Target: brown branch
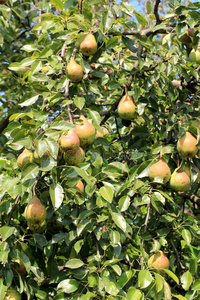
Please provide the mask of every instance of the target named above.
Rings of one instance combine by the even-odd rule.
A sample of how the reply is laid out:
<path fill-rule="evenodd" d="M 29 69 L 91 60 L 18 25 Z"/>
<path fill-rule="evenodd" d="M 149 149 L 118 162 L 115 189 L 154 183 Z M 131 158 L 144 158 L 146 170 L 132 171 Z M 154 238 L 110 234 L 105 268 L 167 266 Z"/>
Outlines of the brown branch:
<path fill-rule="evenodd" d="M 12 208 L 9 214 L 8 221 L 7 219 L 7 224 L 5 225 L 9 226 L 13 212 L 14 211 L 16 206 L 18 203 L 20 196 L 21 195 L 18 195 Z"/>
<path fill-rule="evenodd" d="M 178 262 L 181 268 L 182 269 L 186 269 L 181 262 L 179 254 L 176 248 L 172 239 L 170 239 L 170 242 L 175 252 L 177 259 Z"/>
<path fill-rule="evenodd" d="M 157 25 L 161 23 L 161 21 L 160 17 L 158 13 L 158 9 L 160 2 L 160 0 L 156 0 L 155 3 L 154 10 L 154 14 L 156 19 L 156 23 Z"/>

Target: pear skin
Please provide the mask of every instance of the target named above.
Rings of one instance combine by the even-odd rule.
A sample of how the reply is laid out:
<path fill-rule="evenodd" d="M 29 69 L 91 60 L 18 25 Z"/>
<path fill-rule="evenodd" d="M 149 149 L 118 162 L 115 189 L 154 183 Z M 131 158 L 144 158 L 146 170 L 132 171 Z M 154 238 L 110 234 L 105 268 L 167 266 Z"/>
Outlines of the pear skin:
<path fill-rule="evenodd" d="M 151 181 L 155 181 L 155 183 L 157 178 L 158 180 L 158 182 L 162 184 L 162 183 L 164 184 L 168 182 L 171 176 L 171 172 L 169 167 L 165 161 L 161 158 L 157 161 L 157 162 L 152 165 L 149 170 L 148 175 Z"/>
<path fill-rule="evenodd" d="M 64 133 L 59 139 L 59 145 L 62 151 L 65 152 L 69 152 L 73 153 L 77 151 L 80 145 L 80 141 L 78 136 L 75 130 L 73 128 L 72 130 L 68 130 L 70 131 L 66 134 Z"/>
<path fill-rule="evenodd" d="M 23 168 L 26 164 L 34 162 L 33 161 L 33 155 L 32 151 L 28 150 L 29 149 L 24 149 L 22 153 L 18 156 L 17 161 L 18 166 L 21 168 Z"/>
<path fill-rule="evenodd" d="M 184 135 L 178 140 L 177 145 L 177 149 L 180 155 L 181 155 L 186 158 L 193 158 L 196 154 L 198 151 L 197 143 L 197 139 L 193 137 L 190 133 L 186 131 Z"/>
<path fill-rule="evenodd" d="M 46 208 L 42 205 L 41 201 L 36 197 L 38 196 L 33 196 L 32 200 L 29 203 L 26 207 L 25 210 L 24 214 L 27 221 L 32 222 L 41 222 L 45 220 L 46 216 Z"/>
<path fill-rule="evenodd" d="M 106 127 L 102 127 L 103 133 L 103 134 L 98 131 L 97 129 L 95 138 L 103 137 L 104 136 L 109 134 L 109 132 L 107 128 Z"/>
<path fill-rule="evenodd" d="M 72 154 L 68 154 L 67 151 L 64 155 L 64 158 L 65 160 L 68 165 L 74 165 L 74 166 L 79 164 L 83 162 L 85 158 L 85 153 L 84 151 L 80 146 L 76 152 Z"/>
<path fill-rule="evenodd" d="M 95 38 L 93 34 L 89 33 L 91 34 L 87 34 L 85 38 L 80 45 L 81 52 L 86 56 L 90 56 L 96 53 L 97 49 L 97 43 Z"/>
<path fill-rule="evenodd" d="M 26 272 L 26 269 L 24 264 L 20 258 L 18 258 L 14 260 L 15 261 L 13 262 L 18 264 L 17 268 L 16 266 L 14 270 L 13 268 L 13 271 L 14 275 L 18 276 L 16 275 L 20 274 L 21 276 L 25 276 Z"/>
<path fill-rule="evenodd" d="M 75 82 L 80 82 L 82 80 L 83 76 L 83 70 L 81 66 L 74 61 L 76 60 L 71 60 L 67 66 L 67 75 L 68 79 L 72 80 L 70 81 L 77 83 Z"/>
<path fill-rule="evenodd" d="M 136 111 L 136 107 L 134 103 L 133 102 L 132 97 L 127 94 L 121 98 L 121 99 L 118 105 L 118 111 L 119 117 L 125 120 L 133 120 L 137 115 Z"/>
<path fill-rule="evenodd" d="M 13 287 L 9 287 L 8 289 L 5 297 L 4 300 L 21 300 L 21 296 L 19 292 L 14 288 Z"/>
<path fill-rule="evenodd" d="M 76 189 L 78 194 L 83 195 L 84 191 L 84 186 L 82 181 L 81 180 L 79 181 L 78 182 L 75 187 L 75 189 Z"/>
<path fill-rule="evenodd" d="M 162 251 L 158 251 L 158 252 L 151 256 L 148 261 L 148 267 L 151 269 L 156 269 L 160 271 L 164 269 L 168 269 L 169 267 L 169 261 L 168 259 Z"/>
<path fill-rule="evenodd" d="M 81 115 L 79 119 L 81 122 L 78 121 L 75 125 L 76 128 L 75 129 L 80 141 L 80 146 L 83 147 L 87 145 L 88 145 L 92 144 L 94 140 L 96 135 L 96 131 L 94 126 L 82 115 Z"/>
<path fill-rule="evenodd" d="M 46 228 L 46 220 L 41 221 L 43 222 L 37 221 L 28 221 L 27 224 L 30 230 L 34 233 L 42 233 Z"/>
<path fill-rule="evenodd" d="M 171 176 L 169 184 L 170 188 L 175 191 L 179 192 L 183 192 L 187 190 L 189 188 L 190 184 L 190 179 L 188 175 L 184 171 L 178 172 L 180 171 L 175 170 Z"/>

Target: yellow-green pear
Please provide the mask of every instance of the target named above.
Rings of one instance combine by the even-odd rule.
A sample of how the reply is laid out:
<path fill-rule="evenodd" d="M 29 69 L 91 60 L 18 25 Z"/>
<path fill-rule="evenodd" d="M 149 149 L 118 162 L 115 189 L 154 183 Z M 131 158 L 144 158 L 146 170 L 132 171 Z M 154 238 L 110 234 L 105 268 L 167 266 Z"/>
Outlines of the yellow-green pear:
<path fill-rule="evenodd" d="M 179 41 L 184 44 L 188 44 L 192 43 L 192 39 L 194 36 L 194 29 L 192 28 L 188 28 L 187 32 L 179 38 Z"/>
<path fill-rule="evenodd" d="M 83 76 L 83 70 L 81 66 L 74 61 L 76 60 L 71 60 L 67 66 L 67 75 L 68 79 L 69 79 L 73 82 L 80 82 L 82 80 Z"/>
<path fill-rule="evenodd" d="M 76 130 L 72 129 L 73 130 L 69 130 L 68 133 L 64 133 L 59 139 L 59 145 L 62 151 L 65 152 L 69 152 L 73 153 L 77 151 L 80 145 L 80 141 L 78 136 L 76 132 Z"/>
<path fill-rule="evenodd" d="M 136 107 L 131 97 L 127 94 L 126 93 L 121 99 L 118 105 L 118 111 L 119 117 L 125 120 L 133 120 L 137 115 L 136 111 Z"/>
<path fill-rule="evenodd" d="M 189 55 L 190 60 L 193 62 L 200 64 L 200 47 L 197 47 L 196 51 L 195 49 L 192 49 Z"/>
<path fill-rule="evenodd" d="M 42 205 L 41 201 L 36 197 L 38 196 L 33 196 L 32 200 L 29 203 L 26 207 L 25 210 L 24 214 L 27 221 L 32 222 L 41 222 L 45 220 L 46 216 L 46 208 Z"/>
<path fill-rule="evenodd" d="M 17 161 L 18 166 L 21 168 L 23 168 L 26 164 L 34 162 L 33 161 L 33 155 L 32 151 L 29 150 L 25 148 L 22 153 L 18 156 Z"/>
<path fill-rule="evenodd" d="M 14 275 L 16 275 L 21 274 L 19 275 L 24 276 L 26 273 L 26 269 L 24 264 L 20 258 L 18 258 L 12 261 L 15 263 L 16 263 L 14 267 L 13 266 L 13 271 Z"/>
<path fill-rule="evenodd" d="M 176 169 L 171 176 L 169 183 L 170 188 L 174 190 L 175 191 L 179 192 L 183 192 L 187 190 L 189 188 L 190 184 L 190 179 L 188 175 L 183 171 L 179 171 Z"/>
<path fill-rule="evenodd" d="M 83 147 L 87 145 L 88 145 L 92 144 L 94 140 L 96 135 L 96 131 L 94 126 L 82 115 L 81 115 L 79 119 L 75 122 L 75 129 L 80 141 L 80 146 Z"/>
<path fill-rule="evenodd" d="M 159 251 L 151 256 L 148 261 L 148 267 L 151 269 L 156 269 L 160 271 L 162 271 L 164 269 L 168 269 L 169 267 L 169 261 L 167 257 L 165 255 L 160 249 Z"/>
<path fill-rule="evenodd" d="M 77 151 L 74 153 L 70 154 L 66 153 L 68 152 L 64 153 L 64 158 L 67 164 L 70 165 L 77 165 L 83 162 L 85 158 L 85 153 L 84 151 L 80 146 Z"/>
<path fill-rule="evenodd" d="M 86 56 L 90 56 L 96 53 L 97 49 L 97 43 L 95 38 L 93 34 L 89 33 L 91 34 L 87 34 L 85 38 L 80 45 L 81 52 Z"/>
<path fill-rule="evenodd" d="M 182 137 L 178 140 L 177 145 L 177 149 L 180 155 L 181 155 L 186 158 L 193 158 L 195 156 L 198 151 L 197 143 L 197 139 L 192 136 L 190 132 L 186 131 Z"/>
<path fill-rule="evenodd" d="M 7 291 L 6 296 L 5 295 L 4 300 L 21 300 L 21 296 L 19 292 L 14 288 L 13 287 L 9 287 Z"/>
<path fill-rule="evenodd" d="M 152 165 L 149 170 L 148 175 L 151 181 L 157 182 L 163 184 L 167 183 L 169 180 L 171 176 L 171 172 L 169 167 L 166 162 L 165 162 L 163 158 L 160 158 L 157 162 Z"/>

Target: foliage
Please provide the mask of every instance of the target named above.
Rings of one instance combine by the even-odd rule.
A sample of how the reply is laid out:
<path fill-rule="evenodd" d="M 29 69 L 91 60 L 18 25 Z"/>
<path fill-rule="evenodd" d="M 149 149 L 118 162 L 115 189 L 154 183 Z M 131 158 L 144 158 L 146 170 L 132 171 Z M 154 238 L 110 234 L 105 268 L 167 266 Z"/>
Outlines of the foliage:
<path fill-rule="evenodd" d="M 133 300 L 156 299 L 199 299 L 200 282 L 198 265 L 200 257 L 199 191 L 200 187 L 196 166 L 200 169 L 199 154 L 188 160 L 192 173 L 191 187 L 184 193 L 175 192 L 161 182 L 150 182 L 148 175 L 149 167 L 160 157 L 164 157 L 172 172 L 178 167 L 182 168 L 187 160 L 178 154 L 176 146 L 177 141 L 187 129 L 198 139 L 199 135 L 199 66 L 188 59 L 189 47 L 180 43 L 179 38 L 185 34 L 189 26 L 195 29 L 192 47 L 196 47 L 199 40 L 200 2 L 185 4 L 177 0 L 169 0 L 166 15 L 159 13 L 160 1 L 146 1 L 146 15 L 136 10 L 132 4 L 124 1 L 118 4 L 104 0 L 70 0 L 32 1 L 14 0 L 0 6 L 0 103 L 1 107 L 0 136 L 1 151 L 0 164 L 0 239 L 0 299 L 4 298 L 7 288 L 11 285 L 22 294 L 22 299 L 124 299 Z M 92 144 L 84 147 L 85 161 L 77 166 L 66 165 L 57 142 L 62 133 L 75 128 L 74 122 L 82 112 L 101 134 L 101 126 L 107 127 L 109 134 L 94 140 Z M 47 210 L 47 228 L 42 233 L 33 233 L 27 225 L 23 211 L 35 193 Z M 127 90 L 137 107 L 137 116 L 132 122 L 120 119 L 117 110 L 118 103 Z M 148 258 L 157 250 L 162 250 L 170 261 L 170 268 L 162 273 L 148 268 Z M 72 83 L 67 79 L 66 68 L 72 56 L 84 69 L 84 79 L 79 83 Z M 86 33 L 92 31 L 98 43 L 98 51 L 90 58 L 81 54 L 80 45 Z M 37 152 L 40 159 L 20 168 L 17 164 L 17 158 L 25 148 Z M 13 274 L 12 263 L 16 258 L 20 258 L 28 271 L 25 276 Z M 80 179 L 84 182 L 85 190 L 83 195 L 76 193 L 75 185 Z"/>

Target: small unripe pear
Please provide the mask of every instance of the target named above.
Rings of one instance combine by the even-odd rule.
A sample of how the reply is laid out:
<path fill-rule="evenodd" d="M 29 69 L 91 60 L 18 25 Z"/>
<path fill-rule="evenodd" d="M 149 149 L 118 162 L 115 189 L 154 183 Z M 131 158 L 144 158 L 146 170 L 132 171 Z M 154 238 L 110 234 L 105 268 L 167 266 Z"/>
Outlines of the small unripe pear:
<path fill-rule="evenodd" d="M 197 50 L 193 49 L 191 51 L 189 55 L 190 60 L 193 62 L 200 64 L 200 47 L 197 47 Z"/>
<path fill-rule="evenodd" d="M 24 276 L 26 273 L 26 269 L 24 264 L 20 258 L 18 258 L 14 260 L 14 263 L 16 263 L 20 266 L 15 267 L 13 270 L 14 275 L 16 275 L 21 274 L 19 275 Z"/>
<path fill-rule="evenodd" d="M 169 267 L 169 261 L 168 259 L 162 251 L 158 251 L 158 252 L 151 256 L 148 261 L 148 267 L 152 269 L 156 269 L 160 271 L 162 271 L 164 269 L 168 269 Z"/>
<path fill-rule="evenodd" d="M 94 141 L 96 133 L 95 127 L 82 115 L 81 115 L 79 119 L 76 123 L 75 125 L 76 129 L 75 129 L 77 134 L 79 138 L 81 147 L 88 145 L 90 145 Z"/>
<path fill-rule="evenodd" d="M 177 149 L 180 155 L 181 154 L 183 157 L 188 158 L 193 158 L 196 154 L 198 151 L 197 143 L 197 139 L 193 137 L 190 133 L 191 132 L 185 132 L 185 134 L 178 140 L 177 145 Z"/>
<path fill-rule="evenodd" d="M 79 181 L 78 182 L 75 187 L 75 189 L 76 189 L 78 194 L 83 195 L 84 191 L 84 186 L 82 181 L 81 180 Z"/>
<path fill-rule="evenodd" d="M 72 154 L 64 153 L 64 158 L 67 164 L 70 165 L 77 165 L 83 162 L 85 158 L 85 153 L 84 151 L 80 146 L 76 152 Z"/>
<path fill-rule="evenodd" d="M 190 184 L 190 179 L 188 175 L 183 171 L 178 172 L 180 171 L 175 170 L 171 176 L 169 184 L 170 188 L 174 190 L 175 191 L 179 192 L 183 192 L 187 190 L 189 188 Z"/>
<path fill-rule="evenodd" d="M 18 166 L 21 168 L 23 168 L 26 164 L 34 162 L 33 161 L 33 155 L 32 151 L 28 150 L 29 149 L 24 149 L 22 153 L 18 156 L 17 161 Z"/>
<path fill-rule="evenodd" d="M 8 289 L 5 297 L 4 300 L 21 300 L 21 296 L 19 292 L 14 288 L 13 287 L 9 287 Z"/>
<path fill-rule="evenodd" d="M 73 82 L 80 82 L 82 80 L 83 76 L 83 70 L 81 66 L 74 61 L 76 60 L 71 60 L 67 66 L 67 75 L 68 79 L 69 79 Z"/>
<path fill-rule="evenodd" d="M 80 141 L 78 136 L 75 130 L 73 129 L 71 130 L 69 130 L 69 132 L 65 134 L 65 132 L 59 139 L 59 145 L 62 151 L 65 152 L 69 152 L 73 153 L 77 151 L 80 145 Z"/>
<path fill-rule="evenodd" d="M 133 102 L 132 97 L 127 94 L 121 98 L 121 99 L 118 105 L 118 111 L 119 117 L 125 120 L 133 120 L 137 115 L 136 111 L 136 107 L 134 103 Z"/>
<path fill-rule="evenodd" d="M 103 134 L 98 131 L 97 129 L 96 134 L 95 138 L 102 137 L 109 134 L 109 132 L 107 128 L 103 127 L 102 126 Z"/>
<path fill-rule="evenodd" d="M 162 183 L 164 184 L 169 181 L 170 177 L 171 177 L 171 173 L 170 169 L 165 161 L 161 158 L 158 161 L 152 165 L 149 170 L 148 175 L 151 181 L 156 181 L 162 184 Z"/>
<path fill-rule="evenodd" d="M 26 207 L 24 212 L 26 220 L 30 222 L 41 222 L 45 220 L 46 216 L 46 208 L 42 205 L 41 201 L 36 197 L 38 196 L 33 196 L 32 200 L 29 203 Z"/>
<path fill-rule="evenodd" d="M 96 53 L 97 49 L 97 43 L 95 38 L 93 34 L 89 33 L 91 34 L 87 34 L 85 38 L 80 45 L 81 52 L 85 55 L 88 56 L 90 56 Z"/>

